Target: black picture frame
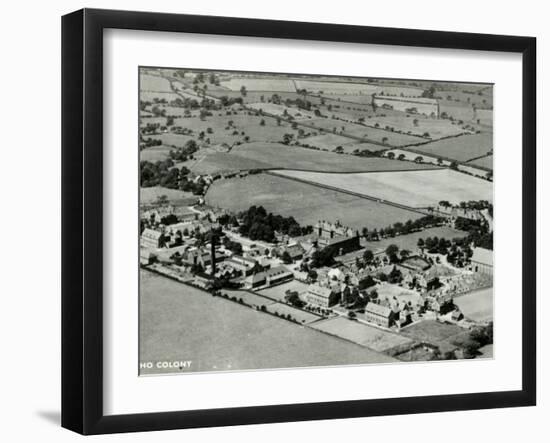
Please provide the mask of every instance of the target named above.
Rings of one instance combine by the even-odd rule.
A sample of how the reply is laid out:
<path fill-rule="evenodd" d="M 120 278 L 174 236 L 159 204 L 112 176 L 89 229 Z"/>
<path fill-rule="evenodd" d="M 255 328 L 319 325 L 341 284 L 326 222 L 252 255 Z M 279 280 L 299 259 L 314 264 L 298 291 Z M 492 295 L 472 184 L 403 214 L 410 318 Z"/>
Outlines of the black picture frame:
<path fill-rule="evenodd" d="M 83 9 L 64 16 L 62 24 L 62 426 L 82 434 L 96 434 L 311 420 L 526 406 L 536 405 L 536 38 L 525 37 L 386 28 L 173 14 Z M 109 28 L 308 40 L 508 52 L 522 54 L 523 74 L 522 156 L 523 160 L 522 355 L 522 389 L 514 391 L 312 403 L 106 416 L 103 411 L 103 344 L 102 340 L 103 312 L 102 286 L 103 246 L 103 183 L 103 111 L 103 30 Z"/>

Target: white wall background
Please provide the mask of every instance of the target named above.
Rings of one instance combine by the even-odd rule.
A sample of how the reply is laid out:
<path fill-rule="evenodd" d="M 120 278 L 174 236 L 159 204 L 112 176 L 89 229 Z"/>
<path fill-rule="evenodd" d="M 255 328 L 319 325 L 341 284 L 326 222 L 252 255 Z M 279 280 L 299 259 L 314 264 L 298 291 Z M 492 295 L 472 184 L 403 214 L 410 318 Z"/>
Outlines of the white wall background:
<path fill-rule="evenodd" d="M 430 0 L 379 2 L 370 3 L 345 0 L 334 2 L 279 0 L 275 2 L 206 0 L 199 2 L 183 2 L 128 0 L 73 2 L 57 0 L 50 2 L 5 2 L 2 9 L 0 85 L 4 86 L 0 92 L 1 138 L 0 188 L 1 192 L 0 227 L 2 242 L 0 285 L 0 438 L 5 441 L 74 441 L 83 438 L 59 427 L 60 399 L 60 21 L 61 15 L 82 7 L 125 9 L 323 22 L 536 36 L 538 40 L 539 227 L 550 222 L 548 206 L 542 207 L 543 196 L 549 196 L 548 181 L 542 177 L 542 169 L 550 171 L 548 156 L 542 156 L 544 122 L 550 120 L 550 112 L 543 113 L 543 105 L 550 105 L 550 96 L 541 79 L 550 74 L 550 34 L 544 2 L 484 2 L 467 0 L 451 3 Z M 550 385 L 543 375 L 550 369 L 547 341 L 550 331 L 547 317 L 538 316 L 547 323 L 539 324 L 539 407 L 529 408 L 283 424 L 165 432 L 98 437 L 94 441 L 209 441 L 270 442 L 308 440 L 326 442 L 344 438 L 375 441 L 389 438 L 389 431 L 402 430 L 409 442 L 513 441 L 540 436 L 535 442 L 547 439 L 546 420 L 550 412 Z M 539 279 L 539 312 L 547 312 L 550 306 L 544 296 L 550 289 L 548 280 Z M 539 251 L 549 247 L 549 236 L 539 230 Z M 539 275 L 544 273 L 550 262 L 539 253 Z"/>

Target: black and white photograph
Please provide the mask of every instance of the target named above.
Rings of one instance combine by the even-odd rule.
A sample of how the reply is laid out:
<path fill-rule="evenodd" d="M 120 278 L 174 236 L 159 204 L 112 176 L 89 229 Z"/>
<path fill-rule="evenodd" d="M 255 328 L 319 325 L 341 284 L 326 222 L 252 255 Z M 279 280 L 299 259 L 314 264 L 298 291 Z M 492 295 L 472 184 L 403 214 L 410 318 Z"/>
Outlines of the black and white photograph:
<path fill-rule="evenodd" d="M 194 67 L 139 66 L 139 253 L 139 375 L 152 375 L 445 361 L 493 358 L 493 312 L 499 296 L 493 292 L 493 160 L 494 153 L 493 130 L 493 84 L 434 79 L 358 77 L 305 74 L 207 70 Z"/>

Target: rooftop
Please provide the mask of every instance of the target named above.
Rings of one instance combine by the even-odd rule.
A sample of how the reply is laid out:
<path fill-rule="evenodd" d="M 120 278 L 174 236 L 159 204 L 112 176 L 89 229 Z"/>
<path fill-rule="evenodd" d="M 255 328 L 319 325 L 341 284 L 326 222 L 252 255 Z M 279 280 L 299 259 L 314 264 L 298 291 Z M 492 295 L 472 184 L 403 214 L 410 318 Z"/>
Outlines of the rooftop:
<path fill-rule="evenodd" d="M 473 251 L 473 257 L 472 255 L 471 261 L 482 264 L 490 266 L 493 266 L 493 251 L 491 250 L 486 249 L 478 247 L 476 247 Z"/>

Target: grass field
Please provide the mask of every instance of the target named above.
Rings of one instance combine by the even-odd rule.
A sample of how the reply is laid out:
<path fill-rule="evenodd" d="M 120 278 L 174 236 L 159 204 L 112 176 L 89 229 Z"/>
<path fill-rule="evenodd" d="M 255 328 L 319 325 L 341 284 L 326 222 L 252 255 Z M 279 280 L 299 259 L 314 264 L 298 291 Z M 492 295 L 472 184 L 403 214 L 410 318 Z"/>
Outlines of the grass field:
<path fill-rule="evenodd" d="M 285 111 L 297 121 L 310 119 L 314 118 L 313 112 L 300 109 L 293 107 L 271 103 L 258 103 L 251 103 L 246 106 L 255 110 L 261 110 L 269 114 L 283 117 Z"/>
<path fill-rule="evenodd" d="M 343 151 L 351 153 L 360 144 L 347 137 L 342 136 L 334 134 L 323 134 L 321 135 L 311 136 L 300 140 L 301 143 L 307 144 L 325 150 L 333 151 L 336 147 L 341 146 L 345 150 Z M 377 146 L 377 150 L 381 148 L 380 146 Z"/>
<path fill-rule="evenodd" d="M 364 324 L 341 317 L 331 319 L 310 325 L 310 327 L 354 342 L 378 352 L 382 352 L 396 346 L 406 344 L 412 342 L 411 339 Z"/>
<path fill-rule="evenodd" d="M 485 167 L 486 168 L 493 169 L 493 164 L 494 160 L 493 159 L 493 155 L 490 155 L 468 162 L 468 165 Z"/>
<path fill-rule="evenodd" d="M 164 146 L 155 146 L 157 147 L 146 148 L 140 151 L 139 157 L 140 161 L 148 161 L 152 162 L 161 161 L 169 158 L 169 153 L 172 148 Z"/>
<path fill-rule="evenodd" d="M 358 137 L 380 143 L 384 143 L 389 147 L 395 146 L 395 147 L 418 143 L 423 140 L 417 137 L 365 126 L 359 124 L 347 122 L 330 118 L 318 118 L 306 121 L 308 125 L 313 125 L 315 128 L 324 130 L 333 133 L 334 129 L 336 134 L 345 135 L 349 135 L 353 137 Z"/>
<path fill-rule="evenodd" d="M 412 114 L 404 114 L 396 117 L 396 115 L 383 117 L 379 115 L 374 116 L 367 120 L 365 124 L 372 125 L 379 124 L 381 128 L 390 127 L 408 134 L 409 132 L 414 135 L 423 136 L 426 132 L 432 140 L 453 135 L 457 135 L 466 131 L 460 125 L 456 124 L 446 119 L 434 119 Z"/>
<path fill-rule="evenodd" d="M 150 92 L 171 92 L 170 82 L 162 77 L 154 75 L 140 74 L 140 90 Z"/>
<path fill-rule="evenodd" d="M 465 122 L 469 122 L 473 121 L 475 114 L 472 106 L 468 104 L 445 100 L 439 100 L 440 110 L 440 114 L 446 113 L 450 117 L 454 118 L 456 120 L 461 120 Z"/>
<path fill-rule="evenodd" d="M 271 78 L 260 78 L 245 77 L 241 78 L 232 78 L 228 80 L 224 80 L 220 82 L 221 86 L 225 87 L 231 90 L 239 91 L 243 85 L 248 91 L 269 91 L 274 93 L 278 91 L 285 92 L 295 92 L 296 88 L 293 81 L 289 79 Z"/>
<path fill-rule="evenodd" d="M 437 346 L 448 346 L 452 344 L 453 340 L 468 334 L 464 329 L 456 325 L 443 323 L 433 320 L 425 320 L 406 327 L 401 330 L 401 334 L 416 340 L 433 344 Z"/>
<path fill-rule="evenodd" d="M 198 197 L 191 193 L 178 190 L 155 186 L 156 187 L 140 188 L 140 204 L 148 204 L 156 202 L 159 196 L 164 195 L 172 202 L 188 202 L 191 204 L 194 202 L 198 201 Z"/>
<path fill-rule="evenodd" d="M 194 140 L 195 138 L 191 136 L 171 133 L 166 133 L 154 136 L 155 139 L 160 139 L 163 143 L 165 145 L 180 147 L 182 147 L 190 140 Z"/>
<path fill-rule="evenodd" d="M 310 92 L 319 93 L 322 91 L 323 95 L 356 95 L 360 94 L 370 96 L 374 93 L 378 93 L 382 92 L 391 95 L 420 96 L 422 92 L 421 89 L 398 86 L 384 86 L 362 83 L 356 83 L 332 81 L 298 80 L 296 80 L 296 85 L 298 89 L 305 89 Z"/>
<path fill-rule="evenodd" d="M 253 205 L 263 205 L 267 211 L 286 216 L 292 216 L 300 223 L 306 225 L 313 225 L 320 220 L 329 220 L 334 221 L 338 219 L 345 225 L 359 230 L 366 226 L 379 228 L 399 221 L 403 222 L 421 217 L 421 214 L 334 191 L 267 174 L 259 174 L 240 179 L 233 179 L 216 181 L 209 189 L 206 198 L 207 204 L 233 211 L 242 211 Z"/>
<path fill-rule="evenodd" d="M 278 174 L 353 192 L 374 197 L 378 199 L 418 208 L 433 206 L 443 199 L 455 204 L 465 201 L 483 199 L 493 201 L 493 194 L 492 183 L 448 169 L 437 169 L 429 171 L 412 171 L 378 172 L 347 174 L 333 174 L 317 172 L 295 171 L 288 170 L 278 171 Z"/>
<path fill-rule="evenodd" d="M 475 321 L 488 321 L 493 319 L 493 287 L 471 292 L 454 299 L 455 304 L 457 305 L 466 317 Z"/>
<path fill-rule="evenodd" d="M 488 133 L 479 133 L 481 134 L 464 135 L 457 137 L 435 141 L 428 144 L 412 147 L 414 150 L 431 155 L 441 156 L 456 160 L 460 162 L 465 162 L 473 158 L 488 154 L 493 148 L 492 134 Z"/>
<path fill-rule="evenodd" d="M 318 171 L 351 172 L 389 170 L 408 170 L 425 169 L 429 166 L 408 162 L 404 162 L 382 158 L 362 158 L 354 156 L 316 150 L 294 146 L 289 146 L 278 143 L 269 143 L 257 142 L 234 146 L 230 153 L 216 153 L 208 155 L 191 167 L 195 173 L 211 173 L 222 170 L 237 170 L 257 168 L 292 169 L 298 169 Z"/>
<path fill-rule="evenodd" d="M 251 115 L 240 111 L 237 115 L 232 114 L 220 116 L 216 114 L 208 117 L 204 120 L 197 118 L 176 118 L 174 124 L 183 128 L 191 129 L 197 136 L 202 131 L 206 132 L 205 138 L 209 138 L 212 144 L 225 143 L 230 145 L 237 141 L 244 141 L 246 135 L 250 141 L 282 141 L 284 134 L 293 132 L 288 124 L 283 121 L 277 126 L 276 119 Z M 212 134 L 207 133 L 209 127 L 212 131 Z M 265 126 L 260 124 L 263 119 L 265 122 Z"/>
<path fill-rule="evenodd" d="M 185 371 L 192 372 L 300 367 L 395 362 L 392 358 L 312 329 L 304 327 L 208 294 L 199 290 L 141 270 L 140 275 L 140 361 L 145 362 L 192 360 L 191 368 Z M 163 370 L 154 368 L 150 370 L 141 370 L 141 374 L 152 373 L 175 372 L 169 369 Z"/>

